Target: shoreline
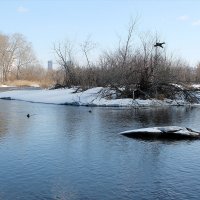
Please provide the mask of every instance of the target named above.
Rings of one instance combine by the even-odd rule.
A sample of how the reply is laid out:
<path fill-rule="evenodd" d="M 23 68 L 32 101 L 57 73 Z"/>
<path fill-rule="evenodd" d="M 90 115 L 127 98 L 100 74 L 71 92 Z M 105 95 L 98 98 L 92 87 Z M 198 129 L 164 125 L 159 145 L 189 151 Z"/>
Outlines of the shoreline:
<path fill-rule="evenodd" d="M 200 104 L 191 104 L 183 100 L 176 100 L 166 99 L 162 100 L 152 99 L 148 99 L 144 100 L 140 99 L 134 99 L 134 100 L 130 98 L 116 99 L 114 91 L 107 88 L 97 87 L 86 90 L 82 92 L 75 92 L 76 90 L 75 88 L 65 89 L 56 89 L 52 90 L 33 88 L 35 89 L 29 88 L 16 88 L 13 90 L 9 90 L 0 92 L 0 99 L 5 100 L 16 100 L 34 103 L 42 103 L 46 104 L 65 105 L 78 106 L 97 107 L 118 107 L 145 108 L 169 106 L 200 106 Z"/>

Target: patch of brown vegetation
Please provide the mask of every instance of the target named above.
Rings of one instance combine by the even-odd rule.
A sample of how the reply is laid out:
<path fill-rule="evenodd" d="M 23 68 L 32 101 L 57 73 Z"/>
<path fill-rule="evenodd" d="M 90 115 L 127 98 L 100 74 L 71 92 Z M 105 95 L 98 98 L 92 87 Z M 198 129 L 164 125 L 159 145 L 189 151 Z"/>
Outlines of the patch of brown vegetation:
<path fill-rule="evenodd" d="M 21 80 L 15 80 L 13 81 L 9 81 L 4 83 L 4 84 L 9 86 L 24 87 L 38 87 L 36 86 L 40 87 L 40 83 L 38 82 L 33 81 Z"/>

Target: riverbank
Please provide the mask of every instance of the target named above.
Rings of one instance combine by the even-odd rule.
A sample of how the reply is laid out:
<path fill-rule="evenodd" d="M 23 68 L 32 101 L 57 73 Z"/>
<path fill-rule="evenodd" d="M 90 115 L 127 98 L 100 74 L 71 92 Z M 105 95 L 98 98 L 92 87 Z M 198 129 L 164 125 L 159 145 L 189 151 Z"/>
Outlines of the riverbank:
<path fill-rule="evenodd" d="M 38 82 L 33 81 L 21 80 L 16 80 L 14 81 L 10 81 L 3 83 L 5 84 L 0 84 L 0 88 L 13 88 L 17 87 L 15 88 L 28 87 L 34 87 L 38 88 L 40 87 L 40 83 Z"/>
<path fill-rule="evenodd" d="M 85 106 L 93 106 L 114 107 L 147 107 L 170 106 L 175 106 L 192 105 L 182 100 L 177 100 L 163 99 L 165 100 L 147 99 L 148 100 L 126 98 L 122 99 L 116 99 L 115 91 L 109 89 L 109 88 L 98 87 L 90 89 L 81 92 L 77 92 L 77 88 L 64 89 L 48 90 L 17 90 L 1 92 L 0 95 L 0 99 L 14 100 L 18 100 L 37 103 L 56 104 L 66 105 Z"/>

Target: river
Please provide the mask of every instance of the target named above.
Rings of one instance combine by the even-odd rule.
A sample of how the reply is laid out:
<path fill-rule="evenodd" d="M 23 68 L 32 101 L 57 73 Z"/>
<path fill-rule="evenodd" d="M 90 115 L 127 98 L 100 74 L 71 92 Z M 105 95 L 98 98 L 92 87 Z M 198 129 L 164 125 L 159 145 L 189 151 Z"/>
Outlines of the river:
<path fill-rule="evenodd" d="M 0 100 L 0 199 L 5 200 L 12 200 L 16 199 L 25 200 L 55 200 L 60 199 L 64 200 L 87 199 L 101 200 L 144 199 L 152 200 L 157 199 L 167 200 L 170 199 L 200 199 L 200 141 L 150 141 L 136 140 L 119 135 L 119 132 L 131 129 L 144 127 L 173 125 L 186 126 L 195 129 L 200 130 L 199 116 L 200 116 L 200 108 L 178 107 L 172 107 L 144 109 L 98 108 L 78 107 L 59 105 L 41 104 L 18 101 L 12 101 Z M 28 113 L 32 115 L 30 118 L 25 117 Z"/>

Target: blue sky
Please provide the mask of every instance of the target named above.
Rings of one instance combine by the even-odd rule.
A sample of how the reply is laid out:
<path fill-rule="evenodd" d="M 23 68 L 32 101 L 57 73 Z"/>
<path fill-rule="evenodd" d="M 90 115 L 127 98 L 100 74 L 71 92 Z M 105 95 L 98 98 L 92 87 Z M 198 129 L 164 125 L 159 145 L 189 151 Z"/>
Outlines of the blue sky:
<path fill-rule="evenodd" d="M 46 66 L 48 60 L 54 60 L 52 51 L 54 43 L 68 39 L 77 44 L 86 39 L 90 35 L 92 40 L 97 44 L 96 54 L 104 49 L 111 49 L 117 46 L 119 40 L 118 36 L 126 37 L 127 29 L 130 19 L 139 16 L 137 27 L 137 34 L 149 31 L 153 33 L 157 32 L 167 44 L 167 48 L 169 52 L 173 52 L 177 56 L 181 56 L 193 65 L 200 61 L 200 0 L 110 0 L 0 0 L 0 31 L 5 34 L 22 33 L 32 44 L 38 58 Z"/>

